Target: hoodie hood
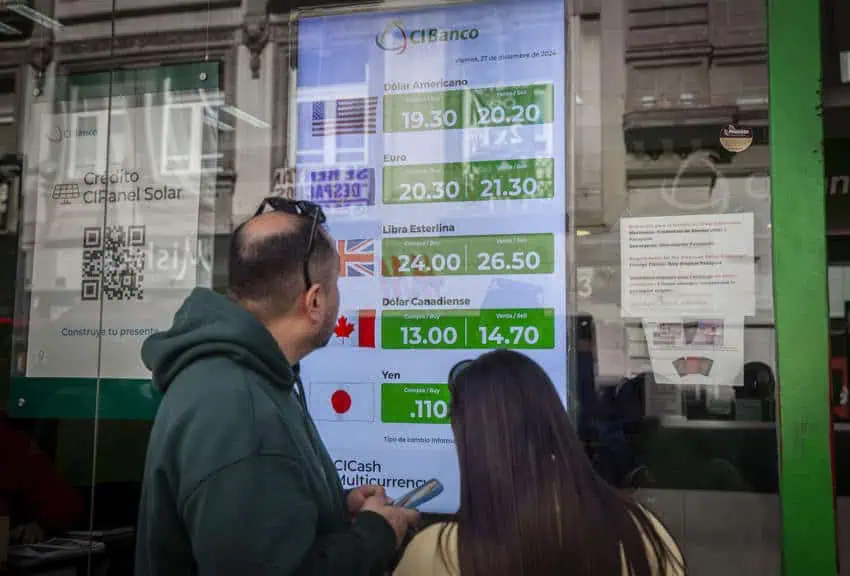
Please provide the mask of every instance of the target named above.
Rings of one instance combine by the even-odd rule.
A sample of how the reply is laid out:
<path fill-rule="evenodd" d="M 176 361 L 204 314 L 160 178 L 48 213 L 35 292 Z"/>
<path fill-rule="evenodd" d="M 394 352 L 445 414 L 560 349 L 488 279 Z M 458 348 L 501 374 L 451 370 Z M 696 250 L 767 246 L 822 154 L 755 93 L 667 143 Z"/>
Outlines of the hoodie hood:
<path fill-rule="evenodd" d="M 168 330 L 157 333 L 147 338 L 143 344 L 141 354 L 143 362 L 152 373 L 154 386 L 164 393 L 179 373 L 194 362 L 208 356 L 226 356 L 264 376 L 268 380 L 284 388 L 292 388 L 295 374 L 270 332 L 248 311 L 225 296 L 205 288 L 195 288 L 175 314 L 172 326 Z"/>

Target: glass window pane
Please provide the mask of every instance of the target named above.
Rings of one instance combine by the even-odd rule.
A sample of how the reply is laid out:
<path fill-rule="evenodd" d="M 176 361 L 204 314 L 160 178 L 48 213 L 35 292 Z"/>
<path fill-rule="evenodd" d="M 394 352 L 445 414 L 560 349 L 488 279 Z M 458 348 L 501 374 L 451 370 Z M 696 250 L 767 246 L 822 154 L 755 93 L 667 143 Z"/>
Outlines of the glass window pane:
<path fill-rule="evenodd" d="M 847 361 L 850 356 L 850 258 L 850 221 L 848 207 L 848 184 L 850 180 L 850 166 L 846 157 L 850 149 L 850 116 L 847 102 L 841 89 L 846 80 L 848 48 L 847 41 L 839 32 L 850 20 L 850 11 L 841 3 L 828 0 L 823 2 L 825 18 L 822 22 L 822 43 L 824 84 L 823 99 L 823 114 L 826 203 L 829 314 L 830 376 L 829 386 L 833 432 L 835 488 L 837 499 L 837 534 L 840 574 L 850 574 L 850 469 L 847 462 L 850 451 L 850 368 Z"/>
<path fill-rule="evenodd" d="M 693 575 L 772 575 L 782 572 L 776 409 L 777 365 L 775 334 L 766 8 L 763 0 L 548 2 L 550 12 L 528 10 L 520 0 L 477 0 L 436 7 L 426 2 L 397 8 L 310 1 L 313 12 L 270 1 L 267 19 L 227 15 L 213 4 L 191 19 L 192 3 L 151 0 L 60 2 L 34 20 L 0 12 L 0 73 L 0 406 L 0 434 L 36 446 L 69 511 L 61 518 L 35 518 L 52 536 L 73 529 L 119 530 L 110 560 L 116 573 L 131 573 L 146 448 L 160 397 L 139 352 L 146 337 L 169 328 L 181 303 L 197 287 L 228 291 L 228 248 L 232 233 L 269 194 L 321 200 L 340 256 L 340 305 L 329 347 L 304 365 L 306 402 L 339 467 L 346 442 L 376 437 L 376 448 L 359 459 L 379 464 L 357 476 L 390 484 L 393 497 L 404 484 L 456 469 L 447 395 L 426 424 L 408 421 L 427 405 L 381 395 L 404 380 L 449 391 L 437 366 L 512 343 L 482 324 L 456 341 L 442 323 L 411 345 L 405 324 L 390 335 L 393 314 L 442 312 L 471 324 L 495 311 L 529 308 L 551 331 L 544 334 L 531 322 L 503 327 L 535 341 L 519 348 L 548 367 L 597 472 L 613 487 L 636 494 L 676 537 Z M 850 189 L 842 127 L 850 116 L 839 111 L 826 119 L 830 208 L 829 256 L 832 388 L 836 454 L 842 451 L 842 426 L 850 426 L 846 328 L 850 297 L 850 219 L 842 223 L 842 205 Z M 426 260 L 390 250 L 422 235 L 426 243 L 509 234 L 527 243 L 556 229 L 546 253 L 473 245 Z M 837 35 L 833 65 L 824 67 L 825 84 L 846 85 L 848 44 Z M 835 459 L 839 517 L 846 518 L 850 468 Z M 349 400 L 369 397 L 361 414 L 331 403 L 338 386 Z M 0 513 L 21 522 L 8 494 L 0 494 Z M 440 442 L 400 450 L 388 437 Z M 480 268 L 468 274 L 454 268 L 461 253 Z M 328 366 L 347 373 L 335 379 L 315 376 Z M 21 28 L 22 38 L 7 39 L 3 25 Z M 410 97 L 405 110 L 392 108 L 395 97 Z M 844 93 L 825 91 L 840 110 Z M 550 38 L 564 19 L 564 40 Z M 95 28 L 115 36 L 90 40 Z M 55 35 L 47 45 L 33 29 Z"/>

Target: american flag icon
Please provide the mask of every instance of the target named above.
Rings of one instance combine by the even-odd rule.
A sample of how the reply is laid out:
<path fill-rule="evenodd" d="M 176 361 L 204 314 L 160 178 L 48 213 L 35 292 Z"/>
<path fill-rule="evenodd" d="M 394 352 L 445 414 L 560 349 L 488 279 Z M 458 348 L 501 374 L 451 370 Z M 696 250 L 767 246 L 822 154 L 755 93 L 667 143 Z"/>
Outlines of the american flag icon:
<path fill-rule="evenodd" d="M 375 276 L 375 243 L 374 239 L 353 239 L 351 240 L 338 240 L 338 250 L 340 262 L 340 268 L 339 273 L 340 277 L 354 277 Z"/>
<path fill-rule="evenodd" d="M 361 97 L 359 98 L 348 98 L 329 101 L 315 101 L 312 105 L 312 135 L 316 137 L 336 135 L 367 134 L 376 134 L 377 110 L 378 97 Z M 331 117 L 330 111 L 334 111 Z"/>

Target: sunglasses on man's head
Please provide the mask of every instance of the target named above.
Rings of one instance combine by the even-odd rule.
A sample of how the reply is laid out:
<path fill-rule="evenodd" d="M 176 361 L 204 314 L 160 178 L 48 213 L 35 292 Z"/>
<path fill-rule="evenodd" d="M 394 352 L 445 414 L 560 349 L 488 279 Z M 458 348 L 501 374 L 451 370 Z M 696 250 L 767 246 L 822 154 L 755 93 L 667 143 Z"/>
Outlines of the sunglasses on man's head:
<path fill-rule="evenodd" d="M 296 200 L 280 197 L 265 197 L 254 214 L 257 216 L 264 213 L 267 207 L 275 211 L 285 212 L 289 214 L 308 217 L 312 219 L 317 219 L 317 224 L 325 224 L 326 218 L 321 206 L 313 202 L 301 200 Z"/>
<path fill-rule="evenodd" d="M 313 247 L 317 227 L 326 222 L 326 217 L 322 209 L 319 205 L 312 202 L 300 200 L 295 200 L 279 197 L 266 197 L 261 203 L 255 213 L 255 217 L 264 213 L 268 206 L 273 211 L 280 212 L 311 219 L 312 223 L 309 235 L 303 263 L 303 271 L 306 287 L 309 290 L 313 283 L 311 283 L 308 266 L 309 260 Z"/>

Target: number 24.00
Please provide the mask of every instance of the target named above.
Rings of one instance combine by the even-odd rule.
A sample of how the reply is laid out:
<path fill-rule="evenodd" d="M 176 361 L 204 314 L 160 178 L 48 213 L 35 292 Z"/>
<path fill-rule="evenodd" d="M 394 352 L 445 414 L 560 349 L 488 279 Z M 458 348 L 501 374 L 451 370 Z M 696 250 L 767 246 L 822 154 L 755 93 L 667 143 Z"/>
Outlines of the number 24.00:
<path fill-rule="evenodd" d="M 461 266 L 461 258 L 459 254 L 451 253 L 447 255 L 436 253 L 429 257 L 419 254 L 412 256 L 404 254 L 398 255 L 398 272 L 403 273 L 427 272 L 431 271 L 438 273 L 445 271 L 457 272 Z"/>

